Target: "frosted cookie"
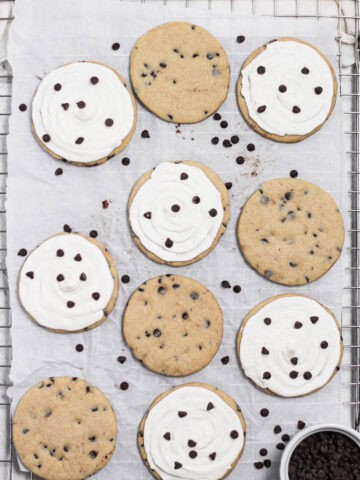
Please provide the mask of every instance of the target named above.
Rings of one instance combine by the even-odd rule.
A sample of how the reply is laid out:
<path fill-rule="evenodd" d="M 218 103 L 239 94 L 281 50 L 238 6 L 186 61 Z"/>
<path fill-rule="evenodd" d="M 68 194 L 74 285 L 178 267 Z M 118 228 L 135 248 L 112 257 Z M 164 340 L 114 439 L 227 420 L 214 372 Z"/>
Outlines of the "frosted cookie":
<path fill-rule="evenodd" d="M 33 250 L 26 259 L 19 274 L 18 285 L 18 292 L 20 301 L 25 310 L 34 321 L 50 330 L 62 333 L 69 332 L 77 332 L 93 328 L 101 324 L 111 312 L 116 302 L 118 291 L 118 274 L 114 263 L 110 255 L 100 242 L 82 235 L 73 233 L 63 233 L 50 237 Z"/>
<path fill-rule="evenodd" d="M 141 455 L 145 463 L 155 478 L 163 480 L 177 479 L 182 480 L 196 479 L 219 480 L 229 475 L 239 461 L 245 444 L 246 428 L 244 419 L 239 407 L 231 397 L 224 392 L 210 385 L 198 383 L 189 383 L 174 388 L 157 397 L 150 407 L 141 422 L 138 435 L 138 443 Z"/>
<path fill-rule="evenodd" d="M 51 377 L 40 382 L 26 392 L 17 406 L 13 422 L 13 438 L 17 454 L 20 460 L 25 467 L 37 476 L 46 480 L 78 480 L 87 478 L 102 469 L 109 461 L 115 448 L 117 429 L 117 421 L 114 411 L 105 395 L 96 388 L 84 380 L 74 377 Z"/>
<path fill-rule="evenodd" d="M 332 267 L 339 257 L 344 243 L 344 226 L 342 216 L 335 202 L 331 196 L 319 187 L 302 179 L 273 179 L 263 184 L 248 200 L 242 208 L 237 228 L 237 233 L 241 251 L 248 263 L 262 275 L 274 282 L 286 285 L 302 285 L 313 281 L 321 277 Z"/>
<path fill-rule="evenodd" d="M 123 330 L 126 341 L 136 357 L 149 369 L 162 374 L 172 376 L 180 376 L 189 375 L 205 367 L 211 360 L 218 350 L 222 339 L 223 321 L 221 309 L 215 297 L 206 287 L 192 279 L 176 275 L 169 274 L 153 278 L 144 283 L 132 294 L 125 311 L 123 321 Z"/>
<path fill-rule="evenodd" d="M 237 96 L 240 109 L 245 119 L 254 130 L 267 137 L 280 142 L 299 142 L 319 130 L 332 113 L 336 101 L 337 89 L 337 83 L 334 71 L 330 63 L 324 55 L 313 46 L 301 40 L 292 38 L 280 38 L 269 43 L 253 52 L 243 64 L 237 86 Z"/>
<path fill-rule="evenodd" d="M 32 105 L 32 118 L 33 130 L 36 138 L 44 149 L 54 157 L 81 166 L 91 166 L 101 164 L 121 151 L 127 146 L 134 132 L 136 125 L 136 105 L 132 94 L 118 73 L 109 67 L 96 62 L 85 61 L 66 64 L 52 71 L 44 77 L 35 94 Z"/>
<path fill-rule="evenodd" d="M 326 308 L 314 300 L 305 296 L 288 294 L 269 298 L 252 309 L 243 320 L 237 339 L 237 348 L 241 364 L 246 376 L 250 379 L 260 388 L 270 393 L 285 397 L 295 397 L 309 394 L 321 388 L 328 383 L 340 367 L 343 351 L 343 344 L 338 322 L 332 313 Z"/>
<path fill-rule="evenodd" d="M 141 102 L 150 110 L 162 119 L 176 123 L 194 123 L 202 121 L 216 111 L 225 100 L 228 92 L 230 77 L 230 68 L 226 53 L 218 41 L 206 30 L 201 27 L 185 22 L 171 22 L 155 27 L 143 35 L 136 43 L 133 49 L 130 62 L 131 81 L 136 94 Z"/>
<path fill-rule="evenodd" d="M 128 205 L 130 225 L 137 245 L 149 258 L 159 263 L 164 263 L 175 266 L 188 265 L 197 261 L 204 257 L 212 251 L 225 231 L 230 215 L 229 197 L 226 187 L 218 176 L 209 168 L 199 163 L 186 161 L 187 162 L 163 162 L 140 178 L 132 190 Z"/>

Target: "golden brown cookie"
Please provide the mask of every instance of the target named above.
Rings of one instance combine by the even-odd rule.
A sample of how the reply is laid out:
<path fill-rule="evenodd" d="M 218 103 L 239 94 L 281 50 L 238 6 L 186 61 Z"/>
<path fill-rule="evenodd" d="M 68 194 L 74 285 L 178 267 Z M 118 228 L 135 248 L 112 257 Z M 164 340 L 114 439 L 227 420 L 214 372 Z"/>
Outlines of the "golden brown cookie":
<path fill-rule="evenodd" d="M 71 333 L 85 331 L 100 325 L 112 311 L 116 302 L 118 294 L 118 274 L 114 261 L 105 247 L 98 241 L 81 234 L 73 233 L 60 233 L 49 238 L 36 247 L 27 257 L 19 273 L 18 282 L 18 293 L 20 302 L 27 313 L 35 322 L 49 330 L 59 333 Z"/>
<path fill-rule="evenodd" d="M 126 148 L 132 137 L 136 127 L 137 108 L 132 92 L 128 89 L 124 80 L 115 70 L 99 62 L 91 61 L 84 61 L 65 64 L 52 71 L 43 79 L 35 93 L 32 106 L 32 129 L 35 137 L 44 150 L 55 158 L 75 165 L 88 167 L 102 164 Z"/>
<path fill-rule="evenodd" d="M 215 297 L 206 287 L 192 279 L 176 275 L 169 274 L 153 278 L 142 284 L 132 295 L 127 305 L 123 319 L 123 331 L 125 339 L 135 356 L 147 367 L 155 372 L 170 376 L 183 376 L 192 374 L 204 368 L 211 360 L 218 350 L 222 339 L 223 325 L 222 311 Z"/>
<path fill-rule="evenodd" d="M 215 478 L 222 479 L 228 476 L 236 466 L 242 454 L 245 443 L 246 433 L 246 425 L 240 408 L 237 404 L 228 394 L 208 384 L 194 382 L 178 386 L 158 396 L 151 405 L 140 423 L 138 435 L 138 445 L 141 457 L 153 476 L 159 480 L 173 476 L 184 480 L 190 478 Z"/>
<path fill-rule="evenodd" d="M 26 392 L 17 406 L 13 422 L 13 438 L 17 454 L 25 467 L 38 476 L 46 480 L 82 480 L 99 471 L 109 462 L 115 448 L 117 429 L 117 422 L 113 408 L 103 393 L 83 379 L 66 377 L 51 377 L 40 382 Z"/>
<path fill-rule="evenodd" d="M 176 123 L 198 123 L 216 111 L 227 97 L 230 78 L 230 68 L 226 53 L 218 41 L 204 28 L 185 22 L 172 22 L 157 26 L 146 33 L 137 41 L 133 49 L 130 62 L 131 81 L 136 94 L 141 102 L 150 110 L 164 120 Z"/>
<path fill-rule="evenodd" d="M 325 386 L 333 377 L 340 368 L 343 352 L 343 342 L 338 321 L 331 311 L 311 298 L 296 294 L 284 294 L 267 299 L 250 310 L 243 320 L 237 338 L 237 348 L 239 359 L 245 374 L 259 388 L 268 393 L 286 397 L 292 397 L 303 396 L 314 392 Z"/>
<path fill-rule="evenodd" d="M 335 73 L 328 59 L 315 46 L 296 38 L 284 37 L 272 41 L 256 50 L 247 58 L 242 67 L 236 89 L 238 102 L 241 113 L 249 125 L 258 133 L 268 138 L 279 142 L 290 143 L 301 141 L 318 131 L 330 116 L 336 103 L 337 89 L 337 82 Z"/>
<path fill-rule="evenodd" d="M 136 243 L 142 252 L 155 262 L 175 266 L 182 266 L 191 264 L 203 258 L 213 250 L 224 233 L 230 217 L 230 205 L 228 192 L 223 182 L 209 167 L 193 161 L 163 162 L 153 169 L 145 173 L 136 183 L 130 195 L 128 205 L 129 223 Z"/>
<path fill-rule="evenodd" d="M 237 234 L 240 248 L 247 262 L 262 275 L 273 282 L 288 285 L 303 285 L 318 279 L 332 267 L 339 257 L 344 243 L 344 226 L 342 216 L 333 198 L 318 186 L 300 179 L 292 179 L 274 179 L 266 182 L 250 197 L 243 207 L 238 221 Z"/>

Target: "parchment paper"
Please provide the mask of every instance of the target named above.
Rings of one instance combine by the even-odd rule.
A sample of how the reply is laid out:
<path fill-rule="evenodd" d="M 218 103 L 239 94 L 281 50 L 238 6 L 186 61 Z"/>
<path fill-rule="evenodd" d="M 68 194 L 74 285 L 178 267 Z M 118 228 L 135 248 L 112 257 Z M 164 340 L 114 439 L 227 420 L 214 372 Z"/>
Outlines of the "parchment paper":
<path fill-rule="evenodd" d="M 235 17 L 230 14 L 187 9 L 112 0 L 16 0 L 9 42 L 9 60 L 13 69 L 13 100 L 8 147 L 7 227 L 8 233 L 8 253 L 7 264 L 11 296 L 13 357 L 11 379 L 15 385 L 11 390 L 14 408 L 25 390 L 41 378 L 65 374 L 83 376 L 106 393 L 114 405 L 118 418 L 119 434 L 117 448 L 111 463 L 95 478 L 111 480 L 122 478 L 151 478 L 139 456 L 136 445 L 137 427 L 147 407 L 156 396 L 173 385 L 194 381 L 206 382 L 218 386 L 233 396 L 243 410 L 248 428 L 247 444 L 241 461 L 231 478 L 278 478 L 277 464 L 280 454 L 274 445 L 282 440 L 273 434 L 273 426 L 280 423 L 284 433 L 294 434 L 299 418 L 309 424 L 322 421 L 338 421 L 340 417 L 341 380 L 339 375 L 324 389 L 307 397 L 296 399 L 281 399 L 261 393 L 243 376 L 236 359 L 235 336 L 243 317 L 250 308 L 269 296 L 287 292 L 304 293 L 324 303 L 340 318 L 344 261 L 340 261 L 324 278 L 303 288 L 281 287 L 264 280 L 246 265 L 236 244 L 235 227 L 241 206 L 249 195 L 265 180 L 288 175 L 295 168 L 300 177 L 318 184 L 334 196 L 343 210 L 347 201 L 340 101 L 331 118 L 320 132 L 301 143 L 290 145 L 273 143 L 252 132 L 242 119 L 236 104 L 235 85 L 242 62 L 256 48 L 273 38 L 286 35 L 297 36 L 315 44 L 335 63 L 336 47 L 333 28 L 326 21 Z M 128 80 L 129 54 L 136 39 L 151 27 L 169 20 L 188 20 L 209 29 L 221 41 L 229 56 L 232 74 L 229 96 L 219 112 L 230 125 L 224 130 L 211 118 L 192 126 L 177 126 L 163 122 L 139 105 L 138 125 L 133 139 L 126 151 L 99 167 L 81 168 L 60 163 L 45 153 L 34 140 L 30 128 L 30 107 L 33 94 L 43 75 L 63 63 L 76 60 L 99 60 L 116 69 Z M 215 250 L 202 261 L 191 266 L 175 269 L 153 263 L 138 250 L 131 238 L 126 219 L 127 200 L 132 186 L 143 173 L 162 160 L 198 160 L 214 169 L 224 181 L 234 183 L 230 192 L 232 217 L 226 233 Z M 16 292 L 17 273 L 24 259 L 16 254 L 20 248 L 31 249 L 49 236 L 62 230 L 64 223 L 85 234 L 94 228 L 115 259 L 120 275 L 129 274 L 130 284 L 122 285 L 115 310 L 102 326 L 86 333 L 64 335 L 51 333 L 32 323 L 20 307 Z M 172 271 L 192 277 L 203 283 L 217 296 L 224 313 L 224 337 L 220 350 L 209 366 L 199 373 L 183 379 L 171 379 L 149 372 L 134 359 L 125 345 L 121 333 L 121 318 L 126 301 L 133 290 L 146 279 Z M 252 463 L 260 459 L 258 449 L 266 446 L 274 463 L 270 470 L 256 471 Z M 240 135 L 240 143 L 227 150 L 222 145 L 222 140 L 233 134 Z M 220 286 L 222 279 L 243 289 L 239 294 Z M 259 410 L 265 407 L 271 411 L 267 418 L 260 417 Z M 240 154 L 246 158 L 245 164 L 239 165 L 234 161 Z M 130 383 L 127 391 L 119 390 L 119 384 L 124 381 Z M 216 135 L 220 137 L 219 145 L 213 146 L 209 140 Z M 245 147 L 253 142 L 257 150 L 250 154 Z M 245 43 L 236 43 L 236 35 L 246 35 Z M 140 138 L 144 128 L 150 132 L 150 139 Z M 227 355 L 231 358 L 228 365 L 222 365 L 221 358 Z M 111 47 L 115 41 L 121 44 L 120 50 L 114 52 Z M 122 166 L 122 157 L 130 158 L 130 166 Z M 128 358 L 122 366 L 117 360 L 120 354 Z M 18 111 L 22 102 L 29 107 L 25 113 Z M 77 344 L 85 345 L 80 354 L 74 349 Z M 55 176 L 54 172 L 60 166 L 64 175 Z M 104 199 L 109 201 L 109 208 L 101 206 Z"/>

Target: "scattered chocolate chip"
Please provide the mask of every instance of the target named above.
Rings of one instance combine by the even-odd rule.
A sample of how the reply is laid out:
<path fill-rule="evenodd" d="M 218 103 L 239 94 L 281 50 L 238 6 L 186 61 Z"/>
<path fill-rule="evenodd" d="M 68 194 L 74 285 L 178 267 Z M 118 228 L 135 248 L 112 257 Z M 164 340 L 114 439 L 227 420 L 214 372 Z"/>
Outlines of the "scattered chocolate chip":
<path fill-rule="evenodd" d="M 245 40 L 245 36 L 243 35 L 238 35 L 236 38 L 237 43 L 243 43 Z"/>
<path fill-rule="evenodd" d="M 321 348 L 323 349 L 327 349 L 328 347 L 328 342 L 326 341 L 322 341 L 320 344 Z"/>
<path fill-rule="evenodd" d="M 232 188 L 232 182 L 226 182 L 225 185 L 228 191 L 229 190 Z"/>
<path fill-rule="evenodd" d="M 244 163 L 245 162 L 245 158 L 242 156 L 238 156 L 236 159 L 236 163 L 240 165 Z"/>
<path fill-rule="evenodd" d="M 219 137 L 214 137 L 211 139 L 211 143 L 214 145 L 217 145 L 219 142 Z"/>
<path fill-rule="evenodd" d="M 18 252 L 18 256 L 25 257 L 27 254 L 27 250 L 25 248 L 21 248 Z"/>
<path fill-rule="evenodd" d="M 117 356 L 117 360 L 120 364 L 124 364 L 126 360 L 126 357 L 124 356 L 119 356 L 118 358 Z"/>
<path fill-rule="evenodd" d="M 228 122 L 224 120 L 223 119 L 220 123 L 220 127 L 224 129 L 228 127 Z"/>
<path fill-rule="evenodd" d="M 57 168 L 55 171 L 55 176 L 59 176 L 63 174 L 63 169 L 61 168 Z"/>
<path fill-rule="evenodd" d="M 311 372 L 307 371 L 305 372 L 304 372 L 303 376 L 305 380 L 311 380 L 312 376 Z"/>
<path fill-rule="evenodd" d="M 239 434 L 237 430 L 232 430 L 230 433 L 230 437 L 233 439 L 237 439 L 239 436 Z"/>
<path fill-rule="evenodd" d="M 158 329 L 154 329 L 153 331 L 153 335 L 157 338 L 159 338 L 161 335 L 161 331 Z"/>
<path fill-rule="evenodd" d="M 259 454 L 262 456 L 266 456 L 268 453 L 267 449 L 266 448 L 262 448 L 259 450 Z"/>
<path fill-rule="evenodd" d="M 296 357 L 291 358 L 290 360 L 293 365 L 297 365 L 298 362 L 298 358 Z"/>
<path fill-rule="evenodd" d="M 259 462 L 255 462 L 254 465 L 254 467 L 259 470 L 260 468 L 261 470 L 264 466 L 263 462 L 257 461 Z"/>
<path fill-rule="evenodd" d="M 100 293 L 96 292 L 93 292 L 95 293 L 91 293 L 93 294 L 91 295 L 93 299 L 97 301 L 97 299 L 98 301 L 100 297 Z"/>
<path fill-rule="evenodd" d="M 265 355 L 269 355 L 270 352 L 269 351 L 266 347 L 262 347 L 261 354 Z"/>
<path fill-rule="evenodd" d="M 283 442 L 287 443 L 288 442 L 290 441 L 290 436 L 287 434 L 283 434 L 281 438 Z"/>
<path fill-rule="evenodd" d="M 171 439 L 171 435 L 170 432 L 166 432 L 163 436 L 164 439 L 168 441 L 172 440 Z"/>
<path fill-rule="evenodd" d="M 89 232 L 91 238 L 96 238 L 98 236 L 98 232 L 95 230 L 91 230 L 90 233 Z"/>
<path fill-rule="evenodd" d="M 270 325 L 271 323 L 271 319 L 268 317 L 267 316 L 264 320 L 264 322 L 266 325 Z"/>
<path fill-rule="evenodd" d="M 82 258 L 80 254 L 79 253 L 75 255 L 74 260 L 78 262 L 82 261 Z"/>
<path fill-rule="evenodd" d="M 213 409 L 214 408 L 215 408 L 212 402 L 209 402 L 206 409 L 208 411 Z"/>
<path fill-rule="evenodd" d="M 57 256 L 59 257 L 63 257 L 64 255 L 64 251 L 62 249 L 58 249 L 56 253 Z"/>
<path fill-rule="evenodd" d="M 222 364 L 227 365 L 229 362 L 230 361 L 229 356 L 225 356 L 221 358 L 221 360 Z"/>
<path fill-rule="evenodd" d="M 233 292 L 236 293 L 240 293 L 241 291 L 241 287 L 239 285 L 235 285 L 233 288 Z"/>
<path fill-rule="evenodd" d="M 283 450 L 285 449 L 285 444 L 283 443 L 278 443 L 276 446 L 277 449 L 282 451 Z"/>
<path fill-rule="evenodd" d="M 290 378 L 295 379 L 298 377 L 298 372 L 293 370 L 293 372 L 292 370 L 289 374 Z"/>
<path fill-rule="evenodd" d="M 91 84 L 95 85 L 99 82 L 99 78 L 95 76 L 91 77 L 90 80 Z"/>
<path fill-rule="evenodd" d="M 50 142 L 51 138 L 49 134 L 44 134 L 42 137 L 43 142 L 47 143 Z"/>
<path fill-rule="evenodd" d="M 199 294 L 197 292 L 193 291 L 194 292 L 191 292 L 190 296 L 192 300 L 197 300 L 199 298 Z"/>
<path fill-rule="evenodd" d="M 271 377 L 271 373 L 267 371 L 263 373 L 263 379 L 265 380 L 269 380 Z"/>
<path fill-rule="evenodd" d="M 298 329 L 302 328 L 303 324 L 301 322 L 297 321 L 294 323 L 294 328 L 297 329 Z"/>
<path fill-rule="evenodd" d="M 177 470 L 181 468 L 182 468 L 182 464 L 179 462 L 174 462 L 174 469 Z"/>
<path fill-rule="evenodd" d="M 224 288 L 231 288 L 231 287 L 230 283 L 226 280 L 224 280 L 221 282 L 221 286 Z"/>
<path fill-rule="evenodd" d="M 116 42 L 112 44 L 112 50 L 116 51 L 120 49 L 120 43 Z"/>
<path fill-rule="evenodd" d="M 94 459 L 95 458 L 97 457 L 98 453 L 99 452 L 94 451 L 90 451 L 89 454 L 90 457 Z"/>
<path fill-rule="evenodd" d="M 150 134 L 149 134 L 148 130 L 143 130 L 141 133 L 141 138 L 147 139 L 150 138 Z"/>
<path fill-rule="evenodd" d="M 230 140 L 226 139 L 224 140 L 223 141 L 223 146 L 226 148 L 231 148 L 232 146 L 232 144 Z"/>
<path fill-rule="evenodd" d="M 258 66 L 257 71 L 257 73 L 261 75 L 265 73 L 266 70 L 264 66 Z"/>
<path fill-rule="evenodd" d="M 123 276 L 122 274 L 121 281 L 122 283 L 126 284 L 130 282 L 130 278 L 129 275 L 125 274 Z"/>
<path fill-rule="evenodd" d="M 69 103 L 65 103 L 61 104 L 61 105 L 65 112 L 66 111 L 69 109 Z"/>
<path fill-rule="evenodd" d="M 234 136 L 231 136 L 230 140 L 233 145 L 238 144 L 240 140 L 238 136 L 236 135 L 232 135 Z"/>
<path fill-rule="evenodd" d="M 301 71 L 302 74 L 307 75 L 311 72 L 310 71 L 307 67 L 303 67 Z"/>
<path fill-rule="evenodd" d="M 167 238 L 165 242 L 165 245 L 167 248 L 171 248 L 173 245 L 173 241 L 169 238 Z"/>
<path fill-rule="evenodd" d="M 87 279 L 87 277 L 85 273 L 83 272 L 82 272 L 79 277 L 80 280 L 82 281 L 86 281 Z"/>
<path fill-rule="evenodd" d="M 255 145 L 251 143 L 247 145 L 247 149 L 249 152 L 253 152 L 255 149 Z"/>
<path fill-rule="evenodd" d="M 75 144 L 79 145 L 83 143 L 84 141 L 84 137 L 79 137 L 75 140 Z"/>
<path fill-rule="evenodd" d="M 77 352 L 82 352 L 84 350 L 84 346 L 81 344 L 77 344 L 75 348 Z"/>
<path fill-rule="evenodd" d="M 189 317 L 188 313 L 186 312 L 185 311 L 182 315 L 182 319 L 187 320 Z"/>
<path fill-rule="evenodd" d="M 221 120 L 222 117 L 221 116 L 219 113 L 215 113 L 213 117 L 214 120 L 217 121 Z"/>
<path fill-rule="evenodd" d="M 319 86 L 317 87 L 315 87 L 314 91 L 316 95 L 320 95 L 323 91 L 323 88 Z"/>
<path fill-rule="evenodd" d="M 105 121 L 105 126 L 109 127 L 113 126 L 114 122 L 114 120 L 110 118 L 107 118 Z"/>
<path fill-rule="evenodd" d="M 181 418 L 185 418 L 183 417 L 187 416 L 187 412 L 183 411 L 178 411 L 178 416 Z"/>
<path fill-rule="evenodd" d="M 62 87 L 61 84 L 57 83 L 54 85 L 54 90 L 56 91 L 60 91 Z"/>
<path fill-rule="evenodd" d="M 280 85 L 278 89 L 280 91 L 278 92 L 285 93 L 287 91 L 287 87 L 284 85 Z"/>
<path fill-rule="evenodd" d="M 216 456 L 216 452 L 212 452 L 214 453 L 209 454 L 209 458 L 213 461 L 215 460 Z"/>
<path fill-rule="evenodd" d="M 75 306 L 75 302 L 71 301 L 67 301 L 67 307 L 69 308 L 73 308 Z"/>
<path fill-rule="evenodd" d="M 171 206 L 171 210 L 176 213 L 180 211 L 180 206 L 177 204 L 175 204 Z M 195 203 L 194 201 L 193 203 Z"/>
<path fill-rule="evenodd" d="M 214 209 L 209 210 L 209 212 L 208 212 L 211 217 L 216 217 L 217 215 L 217 210 L 213 208 Z"/>
<path fill-rule="evenodd" d="M 129 388 L 129 384 L 126 382 L 122 382 L 120 385 L 120 389 L 124 391 L 128 389 Z"/>
<path fill-rule="evenodd" d="M 160 286 L 157 291 L 159 291 L 157 292 L 161 295 L 165 295 L 167 291 L 167 289 L 165 287 L 161 286 Z"/>
<path fill-rule="evenodd" d="M 196 458 L 197 456 L 197 452 L 195 450 L 191 450 L 189 453 L 189 457 L 192 459 Z"/>
<path fill-rule="evenodd" d="M 281 433 L 282 429 L 281 426 L 277 425 L 274 427 L 274 433 L 277 434 Z"/>
<path fill-rule="evenodd" d="M 263 113 L 266 109 L 266 105 L 261 105 L 263 106 L 259 106 L 257 109 L 258 114 L 259 113 Z"/>
<path fill-rule="evenodd" d="M 268 409 L 266 408 L 264 408 L 260 410 L 260 415 L 263 417 L 267 417 L 269 414 L 270 413 Z"/>
<path fill-rule="evenodd" d="M 148 219 L 151 219 L 152 215 L 151 212 L 146 212 L 145 214 L 144 212 L 144 217 Z"/>
<path fill-rule="evenodd" d="M 301 420 L 299 420 L 297 424 L 297 428 L 301 430 L 305 428 L 306 424 Z"/>
<path fill-rule="evenodd" d="M 295 178 L 299 175 L 298 174 L 297 170 L 291 170 L 290 172 L 290 176 L 291 178 Z"/>
<path fill-rule="evenodd" d="M 269 459 L 265 459 L 264 461 L 264 465 L 266 468 L 270 468 L 271 466 L 271 460 Z"/>
<path fill-rule="evenodd" d="M 79 109 L 82 109 L 86 107 L 86 103 L 84 101 L 81 101 L 77 102 L 77 105 Z"/>
<path fill-rule="evenodd" d="M 301 112 L 301 109 L 297 106 L 293 106 L 292 111 L 292 112 L 296 114 Z"/>
<path fill-rule="evenodd" d="M 27 108 L 26 104 L 21 104 L 19 105 L 19 109 L 22 113 L 23 112 L 27 110 Z"/>
<path fill-rule="evenodd" d="M 60 275 L 57 275 L 56 279 L 59 283 L 60 282 L 64 281 L 65 278 L 63 274 L 58 274 Z"/>
<path fill-rule="evenodd" d="M 311 315 L 310 320 L 313 324 L 317 323 L 317 322 L 319 319 L 319 317 L 317 316 L 312 316 Z"/>
<path fill-rule="evenodd" d="M 183 180 L 187 180 L 188 178 L 188 174 L 183 172 L 182 174 L 181 172 L 180 179 Z"/>
<path fill-rule="evenodd" d="M 122 157 L 121 163 L 122 161 L 122 165 L 127 166 L 130 164 L 130 159 L 128 157 L 124 157 L 123 159 Z"/>

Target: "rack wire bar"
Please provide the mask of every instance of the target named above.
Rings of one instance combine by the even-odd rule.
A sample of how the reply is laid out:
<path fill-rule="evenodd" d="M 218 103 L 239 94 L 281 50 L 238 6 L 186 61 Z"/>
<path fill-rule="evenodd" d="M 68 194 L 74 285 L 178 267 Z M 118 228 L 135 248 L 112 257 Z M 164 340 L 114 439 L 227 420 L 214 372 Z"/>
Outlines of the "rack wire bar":
<path fill-rule="evenodd" d="M 351 125 L 347 127 L 346 134 L 348 150 L 346 159 L 349 160 L 349 193 L 350 208 L 348 212 L 350 217 L 349 237 L 350 241 L 347 250 L 350 260 L 346 270 L 350 276 L 350 286 L 343 287 L 349 296 L 347 302 L 342 308 L 346 324 L 342 319 L 341 326 L 343 335 L 350 339 L 344 346 L 349 352 L 349 363 L 344 364 L 342 368 L 351 372 L 349 379 L 341 383 L 352 391 L 349 400 L 342 403 L 351 409 L 353 427 L 360 431 L 360 237 L 360 224 L 359 220 L 360 204 L 360 39 L 360 0 L 333 0 L 336 10 L 335 14 L 324 14 L 324 3 L 330 4 L 331 0 L 314 0 L 312 14 L 300 13 L 303 0 L 288 0 L 288 4 L 293 6 L 292 13 L 281 14 L 280 7 L 285 0 L 268 0 L 267 7 L 272 3 L 272 16 L 284 18 L 309 18 L 337 20 L 339 29 L 337 37 L 338 45 L 337 59 L 340 94 L 346 104 L 344 114 L 350 119 Z M 0 362 L 0 398 L 4 400 L 0 405 L 0 409 L 6 409 L 5 423 L 2 427 L 6 430 L 8 442 L 0 456 L 0 480 L 12 480 L 16 473 L 16 479 L 35 480 L 33 474 L 19 472 L 13 445 L 12 435 L 11 400 L 6 400 L 6 389 L 11 385 L 9 378 L 12 348 L 9 330 L 11 326 L 9 301 L 6 295 L 0 301 L 0 352 L 2 356 Z M 12 76 L 9 66 L 5 65 L 4 70 L 0 76 L 0 84 L 3 88 L 3 92 L 0 96 L 4 104 L 0 113 L 0 138 L 8 135 L 8 120 L 11 113 L 11 90 Z M 342 68 L 343 48 L 343 37 L 347 32 L 347 22 L 351 22 L 356 39 L 355 52 L 355 62 L 351 70 Z M 236 3 L 250 3 L 252 15 L 265 15 L 260 10 L 260 0 L 228 0 L 232 12 Z M 6 234 L 5 201 L 5 194 L 3 190 L 0 194 L 0 233 Z M 7 156 L 6 145 L 0 147 L 0 170 L 0 176 L 7 176 Z M 6 268 L 0 268 L 0 277 L 4 286 L 0 288 L 0 292 L 8 290 Z M 353 5 L 353 16 L 344 12 L 345 1 Z M 190 0 L 178 0 L 177 5 L 181 4 L 186 8 L 192 5 Z M 0 17 L 0 22 L 11 22 L 15 17 L 11 14 L 6 17 Z M 134 0 L 140 3 L 151 2 L 155 4 L 157 0 Z M 344 82 L 349 82 L 351 88 L 348 92 L 344 87 Z M 207 0 L 208 9 L 212 9 L 213 0 Z M 0 4 L 8 2 L 10 4 L 16 0 L 0 0 Z M 6 247 L 1 247 L 0 252 L 6 253 Z M 164 6 L 171 2 L 162 0 Z"/>

